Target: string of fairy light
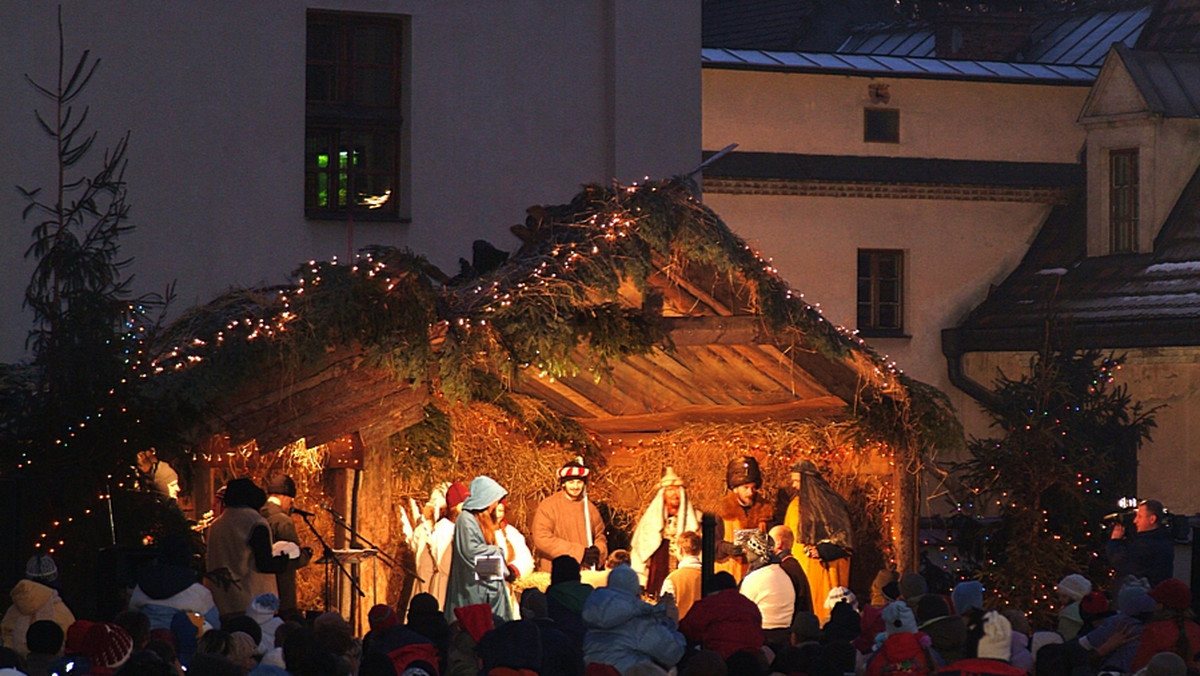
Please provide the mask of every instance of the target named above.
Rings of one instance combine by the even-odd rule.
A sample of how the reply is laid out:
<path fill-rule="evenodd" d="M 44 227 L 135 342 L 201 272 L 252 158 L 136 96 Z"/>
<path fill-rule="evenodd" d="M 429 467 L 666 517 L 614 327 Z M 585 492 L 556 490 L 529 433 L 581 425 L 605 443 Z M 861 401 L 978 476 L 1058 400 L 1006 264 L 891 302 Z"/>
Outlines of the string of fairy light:
<path fill-rule="evenodd" d="M 564 231 L 595 233 L 575 241 L 563 237 L 512 279 L 498 277 L 468 288 L 450 321 L 465 331 L 490 329 L 489 318 L 531 294 L 545 293 L 595 257 L 609 255 L 618 242 L 637 235 L 641 208 L 592 214 L 585 222 L 567 226 Z M 131 317 L 122 339 L 130 342 L 125 351 L 130 376 L 121 379 L 122 384 L 163 374 L 180 372 L 200 365 L 229 343 L 239 340 L 247 342 L 282 339 L 300 318 L 292 301 L 321 287 L 326 266 L 339 267 L 337 256 L 328 261 L 309 260 L 305 274 L 299 275 L 295 284 L 277 288 L 271 301 L 225 322 L 222 327 L 210 335 L 194 335 L 181 340 L 152 359 L 146 358 L 145 325 Z M 756 270 L 766 276 L 767 286 L 782 293 L 787 302 L 812 317 L 819 325 L 832 329 L 834 334 L 866 356 L 877 384 L 887 388 L 903 371 L 887 355 L 879 356 L 857 332 L 827 320 L 819 303 L 811 303 L 784 281 L 772 261 L 743 240 L 734 239 L 751 256 Z M 349 270 L 381 285 L 384 293 L 393 293 L 400 278 L 412 271 L 375 258 L 369 251 L 357 254 Z M 68 447 L 89 424 L 112 411 L 101 408 L 68 427 L 54 445 Z M 642 190 L 656 191 L 660 188 L 654 183 L 642 185 L 635 183 L 620 190 L 630 197 Z M 547 363 L 527 363 L 520 366 L 537 370 L 542 377 L 548 374 Z M 136 478 L 120 475 L 109 480 L 121 489 Z M 19 470 L 28 469 L 34 460 L 25 452 L 15 467 Z M 39 547 L 58 542 L 48 530 L 38 543 Z M 690 193 L 685 199 L 696 209 L 707 209 Z M 74 519 L 54 520 L 54 529 Z M 145 310 L 131 304 L 130 312 L 144 314 Z M 105 501 L 109 493 L 101 492 L 96 500 Z M 96 510 L 89 508 L 84 514 L 94 514 Z"/>

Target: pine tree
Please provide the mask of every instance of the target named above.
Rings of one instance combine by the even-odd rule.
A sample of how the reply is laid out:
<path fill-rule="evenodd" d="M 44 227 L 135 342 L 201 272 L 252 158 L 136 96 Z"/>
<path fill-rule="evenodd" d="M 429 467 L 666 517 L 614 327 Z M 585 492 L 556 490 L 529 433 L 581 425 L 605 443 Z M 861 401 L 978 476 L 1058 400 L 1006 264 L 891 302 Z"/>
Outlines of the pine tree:
<path fill-rule="evenodd" d="M 999 593 L 1007 604 L 1033 613 L 1034 619 L 1045 623 L 1053 613 L 1054 587 L 1068 573 L 1089 574 L 1092 553 L 1102 548 L 1101 516 L 1114 510 L 1118 497 L 1132 495 L 1136 488 L 1136 455 L 1155 425 L 1154 409 L 1146 410 L 1130 397 L 1127 386 L 1112 384 L 1121 360 L 1097 351 L 1046 350 L 1031 358 L 1028 373 L 1014 380 L 1002 374 L 995 387 L 996 399 L 985 407 L 998 436 L 972 439 L 968 445 L 971 459 L 959 467 L 965 485 L 976 500 L 966 507 L 978 514 L 1000 512 L 999 528 L 978 531 L 987 543 L 973 543 L 989 559 L 983 567 L 984 584 Z"/>

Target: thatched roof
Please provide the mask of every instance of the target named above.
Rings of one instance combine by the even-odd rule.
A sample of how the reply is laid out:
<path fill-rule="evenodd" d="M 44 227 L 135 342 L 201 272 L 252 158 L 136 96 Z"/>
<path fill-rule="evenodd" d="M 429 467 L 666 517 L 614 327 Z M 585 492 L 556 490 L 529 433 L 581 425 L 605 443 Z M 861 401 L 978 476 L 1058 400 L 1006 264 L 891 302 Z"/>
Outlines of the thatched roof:
<path fill-rule="evenodd" d="M 628 187 L 587 187 L 568 205 L 530 208 L 526 224 L 512 228 L 523 240 L 521 248 L 492 270 L 470 270 L 441 286 L 431 279 L 438 274 L 418 256 L 386 249 L 368 250 L 354 266 L 311 262 L 297 270 L 295 286 L 231 293 L 183 317 L 168 333 L 155 368 L 176 373 L 168 386 L 204 415 L 203 430 L 227 433 L 236 444 L 256 437 L 265 450 L 304 436 L 313 444 L 364 430 L 395 431 L 417 421 L 431 392 L 457 399 L 491 398 L 506 390 L 528 394 L 597 435 L 624 435 L 672 430 L 689 421 L 836 420 L 867 400 L 903 401 L 908 393 L 897 372 L 851 333 L 831 325 L 693 195 L 691 184 L 675 180 Z"/>

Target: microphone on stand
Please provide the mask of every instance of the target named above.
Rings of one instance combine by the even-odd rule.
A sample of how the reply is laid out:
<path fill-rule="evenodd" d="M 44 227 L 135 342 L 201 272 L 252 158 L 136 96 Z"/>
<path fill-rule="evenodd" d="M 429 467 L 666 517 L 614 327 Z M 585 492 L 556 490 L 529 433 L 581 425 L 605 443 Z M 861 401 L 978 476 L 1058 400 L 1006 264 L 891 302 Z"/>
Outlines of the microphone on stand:
<path fill-rule="evenodd" d="M 296 507 L 292 507 L 290 511 L 293 513 L 300 515 L 304 517 L 310 517 L 315 516 L 315 513 L 304 510 Z"/>

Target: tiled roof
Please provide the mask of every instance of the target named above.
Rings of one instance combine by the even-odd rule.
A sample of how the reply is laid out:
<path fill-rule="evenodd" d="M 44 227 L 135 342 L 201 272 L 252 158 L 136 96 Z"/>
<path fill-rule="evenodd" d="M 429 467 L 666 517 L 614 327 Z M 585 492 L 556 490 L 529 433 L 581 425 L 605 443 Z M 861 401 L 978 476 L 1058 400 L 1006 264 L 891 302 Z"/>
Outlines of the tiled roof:
<path fill-rule="evenodd" d="M 814 11 L 815 0 L 705 0 L 702 5 L 702 45 L 731 48 L 781 49 L 786 50 L 799 48 L 806 21 Z"/>
<path fill-rule="evenodd" d="M 1142 9 L 1100 12 L 1092 14 L 1062 13 L 1040 23 L 1031 34 L 1031 47 L 1017 58 L 1021 61 L 1026 62 L 1100 66 L 1111 45 L 1117 43 L 1132 45 L 1136 42 L 1151 13 L 1149 6 Z"/>
<path fill-rule="evenodd" d="M 1200 0 L 1160 0 L 1150 18 L 1146 28 L 1136 45 L 1137 49 L 1184 51 L 1195 51 L 1200 49 Z"/>
<path fill-rule="evenodd" d="M 1200 53 L 1178 53 L 1130 49 L 1122 45 L 1117 45 L 1116 49 L 1129 73 L 1145 99 L 1152 112 L 1166 117 L 1187 118 L 1200 117 Z"/>
<path fill-rule="evenodd" d="M 1082 196 L 1073 204 L 1053 210 L 1020 266 L 955 329 L 948 331 L 959 350 L 1035 350 L 1044 339 L 1047 320 L 1056 319 L 1062 321 L 1062 337 L 1076 347 L 1118 348 L 1156 346 L 1200 345 L 1200 169 L 1196 170 L 1163 227 L 1151 253 L 1086 257 L 1086 208 Z"/>
<path fill-rule="evenodd" d="M 1030 46 L 1014 57 L 1011 62 L 1080 66 L 1100 66 L 1111 45 L 1116 42 L 1133 46 L 1151 14 L 1150 7 L 1085 13 L 1075 11 L 1056 12 L 1035 25 L 1030 37 Z M 936 57 L 934 30 L 930 22 L 911 22 L 900 24 L 881 24 L 859 27 L 836 51 L 841 54 L 878 55 L 927 58 Z"/>
<path fill-rule="evenodd" d="M 1099 67 L 1085 66 L 1031 64 L 1006 62 L 823 53 L 779 52 L 706 48 L 702 50 L 702 66 L 709 68 L 724 68 L 792 72 L 813 72 L 867 76 L 918 77 L 925 79 L 944 79 L 1069 84 L 1090 86 L 1099 71 Z"/>

